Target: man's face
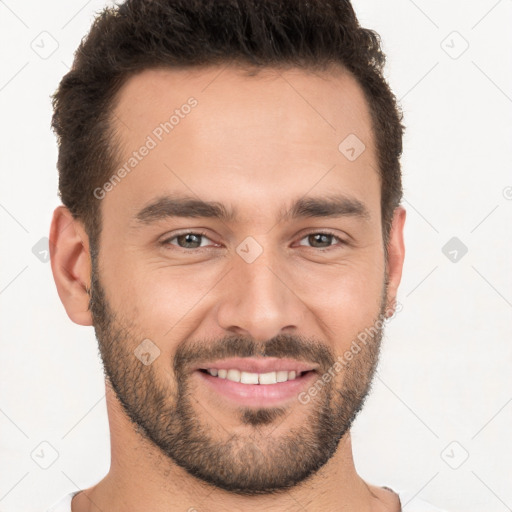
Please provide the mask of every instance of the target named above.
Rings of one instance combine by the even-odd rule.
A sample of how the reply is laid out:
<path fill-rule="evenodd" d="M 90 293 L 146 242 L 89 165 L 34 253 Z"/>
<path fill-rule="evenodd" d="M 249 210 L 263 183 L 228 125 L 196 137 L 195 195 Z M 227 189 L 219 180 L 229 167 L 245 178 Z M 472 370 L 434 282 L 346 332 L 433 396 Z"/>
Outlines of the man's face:
<path fill-rule="evenodd" d="M 353 78 L 343 73 L 319 76 L 297 70 L 264 72 L 251 78 L 233 69 L 210 68 L 190 71 L 150 70 L 133 77 L 123 86 L 115 112 L 120 165 L 128 164 L 101 201 L 103 225 L 92 281 L 91 309 L 107 376 L 126 412 L 140 432 L 173 461 L 197 477 L 227 490 L 244 494 L 272 492 L 295 485 L 323 466 L 336 451 L 340 438 L 348 431 L 367 394 L 378 358 L 381 329 L 349 360 L 343 355 L 353 347 L 358 334 L 374 326 L 386 309 L 386 274 L 380 212 L 380 187 L 370 116 L 361 90 Z M 194 205 L 195 217 L 188 208 L 175 207 L 184 199 L 221 204 L 228 215 L 220 218 L 217 209 Z M 328 207 L 314 203 L 330 199 Z"/>

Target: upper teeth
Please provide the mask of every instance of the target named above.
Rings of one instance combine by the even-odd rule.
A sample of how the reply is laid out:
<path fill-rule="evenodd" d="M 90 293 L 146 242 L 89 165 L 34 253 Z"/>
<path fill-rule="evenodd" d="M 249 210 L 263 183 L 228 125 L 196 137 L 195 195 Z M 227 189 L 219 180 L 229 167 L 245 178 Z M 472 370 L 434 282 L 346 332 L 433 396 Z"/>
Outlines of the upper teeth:
<path fill-rule="evenodd" d="M 297 371 L 276 371 L 265 373 L 255 373 L 243 371 L 236 369 L 207 369 L 207 371 L 210 375 L 229 380 L 246 384 L 275 384 L 279 382 L 284 382 L 290 380 L 294 380 L 297 376 Z"/>

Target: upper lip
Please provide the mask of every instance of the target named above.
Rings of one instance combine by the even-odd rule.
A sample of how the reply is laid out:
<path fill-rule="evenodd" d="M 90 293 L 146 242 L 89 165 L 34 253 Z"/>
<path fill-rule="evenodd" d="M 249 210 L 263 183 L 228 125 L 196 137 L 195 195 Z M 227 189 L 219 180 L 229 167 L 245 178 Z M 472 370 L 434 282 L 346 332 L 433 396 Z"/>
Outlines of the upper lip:
<path fill-rule="evenodd" d="M 263 358 L 235 358 L 223 359 L 205 363 L 197 366 L 195 370 L 206 369 L 235 369 L 252 373 L 267 373 L 275 371 L 291 371 L 302 372 L 316 370 L 318 364 L 303 362 L 291 359 L 267 357 Z"/>

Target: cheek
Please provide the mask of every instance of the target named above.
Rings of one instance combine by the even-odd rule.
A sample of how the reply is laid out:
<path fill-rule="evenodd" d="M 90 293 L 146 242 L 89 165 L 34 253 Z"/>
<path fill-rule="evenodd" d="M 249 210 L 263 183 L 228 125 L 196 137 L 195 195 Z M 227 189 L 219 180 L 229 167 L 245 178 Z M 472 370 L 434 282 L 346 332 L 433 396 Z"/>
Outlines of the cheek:
<path fill-rule="evenodd" d="M 310 279 L 308 285 L 303 287 L 303 291 L 301 295 L 316 318 L 320 319 L 319 327 L 325 329 L 325 339 L 331 340 L 333 347 L 338 352 L 344 351 L 358 335 L 362 331 L 373 324 L 380 314 L 384 282 L 384 266 L 374 261 L 374 265 L 349 264 L 341 266 L 326 273 L 319 273 Z"/>
<path fill-rule="evenodd" d="M 177 267 L 170 266 L 160 259 L 153 261 L 141 256 L 133 255 L 132 259 L 118 260 L 115 265 L 105 266 L 104 275 L 105 286 L 114 292 L 109 293 L 109 300 L 115 310 L 119 312 L 123 317 L 136 324 L 139 330 L 144 330 L 149 338 L 161 339 L 167 335 L 175 337 L 179 331 L 196 312 L 201 309 L 203 303 L 219 279 L 227 270 L 215 265 L 193 265 Z"/>
<path fill-rule="evenodd" d="M 232 296 L 223 288 L 233 285 L 230 278 L 222 279 L 231 266 L 224 261 L 208 262 L 184 266 L 171 266 L 160 259 L 150 260 L 127 250 L 124 258 L 105 258 L 101 272 L 103 284 L 108 292 L 108 299 L 115 311 L 131 322 L 148 338 L 158 340 L 180 339 L 189 335 L 206 317 L 220 297 Z M 373 248 L 369 247 L 339 264 L 313 264 L 299 259 L 294 262 L 283 260 L 276 268 L 310 313 L 308 321 L 317 325 L 298 325 L 306 330 L 324 329 L 323 335 L 325 340 L 330 340 L 336 351 L 344 349 L 357 335 L 375 320 L 380 311 L 384 272 L 383 256 Z"/>

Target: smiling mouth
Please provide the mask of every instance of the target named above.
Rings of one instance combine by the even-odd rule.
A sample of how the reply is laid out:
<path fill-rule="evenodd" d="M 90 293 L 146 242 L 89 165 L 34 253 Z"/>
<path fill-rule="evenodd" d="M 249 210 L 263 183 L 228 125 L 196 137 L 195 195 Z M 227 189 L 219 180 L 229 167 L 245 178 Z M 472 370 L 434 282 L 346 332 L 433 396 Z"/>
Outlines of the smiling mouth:
<path fill-rule="evenodd" d="M 202 373 L 206 373 L 213 377 L 224 379 L 237 383 L 255 385 L 255 384 L 264 385 L 270 385 L 295 380 L 307 374 L 312 373 L 313 370 L 308 371 L 284 370 L 261 373 L 242 371 L 234 368 L 230 369 L 224 369 L 209 368 L 205 369 L 199 369 Z"/>

